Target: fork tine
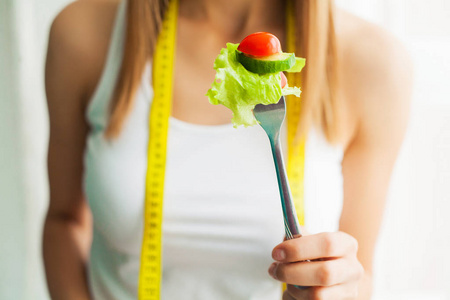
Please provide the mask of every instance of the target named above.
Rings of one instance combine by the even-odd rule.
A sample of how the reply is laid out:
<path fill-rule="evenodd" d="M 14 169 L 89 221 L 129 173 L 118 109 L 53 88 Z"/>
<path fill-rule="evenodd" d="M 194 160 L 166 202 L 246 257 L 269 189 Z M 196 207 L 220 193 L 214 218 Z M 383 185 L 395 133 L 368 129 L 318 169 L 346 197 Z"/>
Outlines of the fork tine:
<path fill-rule="evenodd" d="M 269 132 L 272 134 L 280 130 L 285 118 L 286 110 L 285 99 L 282 95 L 278 103 L 266 105 L 260 104 L 256 105 L 253 111 L 254 115 L 256 119 L 267 133 L 269 134 Z"/>

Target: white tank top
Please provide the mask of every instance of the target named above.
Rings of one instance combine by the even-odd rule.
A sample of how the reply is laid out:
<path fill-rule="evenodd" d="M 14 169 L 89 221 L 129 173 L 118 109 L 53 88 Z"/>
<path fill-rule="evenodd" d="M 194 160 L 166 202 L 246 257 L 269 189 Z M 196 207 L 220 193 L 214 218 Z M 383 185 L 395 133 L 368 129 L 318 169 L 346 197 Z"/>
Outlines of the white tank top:
<path fill-rule="evenodd" d="M 281 295 L 280 283 L 270 278 L 267 272 L 273 247 L 283 240 L 284 232 L 276 177 L 268 140 L 260 126 L 236 129 L 229 125 L 209 126 L 190 124 L 170 117 L 164 201 L 162 299 L 205 300 L 279 300 Z M 113 141 L 104 140 L 104 132 L 108 118 L 108 109 L 122 59 L 125 23 L 125 0 L 118 10 L 106 63 L 101 79 L 88 107 L 86 117 L 91 127 L 85 154 L 85 192 L 94 217 L 94 236 L 88 268 L 89 287 L 95 300 L 136 300 L 142 234 L 148 134 L 148 117 L 153 94 L 151 84 L 151 65 L 147 67 L 136 95 L 134 107 L 125 124 L 121 135 Z M 337 230 L 343 195 L 341 168 L 342 150 L 328 145 L 322 135 L 312 130 L 307 141 L 305 168 L 305 208 L 306 228 L 311 233 Z"/>

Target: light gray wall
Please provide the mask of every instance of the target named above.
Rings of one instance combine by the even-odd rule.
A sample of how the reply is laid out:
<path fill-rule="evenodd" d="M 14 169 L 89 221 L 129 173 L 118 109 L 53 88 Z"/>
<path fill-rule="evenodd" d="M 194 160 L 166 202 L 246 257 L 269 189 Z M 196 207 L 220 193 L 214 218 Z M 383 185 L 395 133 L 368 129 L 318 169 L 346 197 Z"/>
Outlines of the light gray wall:
<path fill-rule="evenodd" d="M 0 275 L 0 299 L 23 299 L 24 291 L 18 284 L 25 282 L 26 274 L 26 265 L 24 259 L 26 255 L 26 240 L 25 211 L 26 207 L 24 200 L 24 181 L 22 177 L 24 166 L 22 162 L 23 153 L 20 116 L 20 108 L 13 100 L 18 91 L 17 83 L 14 79 L 16 71 L 12 60 L 18 60 L 15 44 L 15 28 L 12 15 L 7 13 L 12 11 L 12 3 L 3 1 L 0 4 L 0 48 L 0 142 L 0 232 L 0 264 L 2 271 Z"/>
<path fill-rule="evenodd" d="M 52 18 L 69 0 L 0 0 L 0 207 L 0 299 L 34 299 L 39 300 L 48 299 L 41 259 L 41 240 L 42 222 L 47 203 L 48 194 L 45 161 L 48 133 L 48 124 L 46 112 L 43 73 L 48 31 Z"/>

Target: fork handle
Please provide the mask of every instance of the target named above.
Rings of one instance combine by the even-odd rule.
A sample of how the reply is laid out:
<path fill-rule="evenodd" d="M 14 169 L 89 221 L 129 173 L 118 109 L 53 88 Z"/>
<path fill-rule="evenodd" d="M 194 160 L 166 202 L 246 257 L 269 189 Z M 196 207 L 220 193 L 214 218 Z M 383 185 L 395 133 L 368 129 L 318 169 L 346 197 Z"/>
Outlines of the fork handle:
<path fill-rule="evenodd" d="M 286 173 L 279 135 L 278 135 L 273 138 L 269 137 L 276 171 L 282 207 L 285 229 L 287 239 L 291 239 L 298 238 L 302 236 L 299 228 L 300 228 L 294 204 L 292 198 L 289 185 L 288 180 Z M 296 288 L 301 289 L 306 289 L 310 286 L 301 286 L 295 285 Z"/>
<path fill-rule="evenodd" d="M 281 201 L 287 239 L 292 239 L 301 236 L 300 228 L 294 204 L 292 198 L 289 185 L 288 180 L 286 173 L 280 141 L 279 135 L 269 140 L 270 142 L 276 171 Z"/>

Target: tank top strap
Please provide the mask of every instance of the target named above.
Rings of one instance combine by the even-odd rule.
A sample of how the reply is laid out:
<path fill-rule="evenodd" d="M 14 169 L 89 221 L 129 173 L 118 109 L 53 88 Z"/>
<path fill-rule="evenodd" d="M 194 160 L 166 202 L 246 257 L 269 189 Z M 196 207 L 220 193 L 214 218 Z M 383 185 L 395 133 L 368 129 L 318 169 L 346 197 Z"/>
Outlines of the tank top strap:
<path fill-rule="evenodd" d="M 105 128 L 108 120 L 108 107 L 113 95 L 120 68 L 122 62 L 124 47 L 126 12 L 126 0 L 122 0 L 118 6 L 109 44 L 109 46 L 105 63 L 99 82 L 89 102 L 86 112 L 86 117 L 88 122 L 91 126 L 92 130 L 97 131 Z"/>

